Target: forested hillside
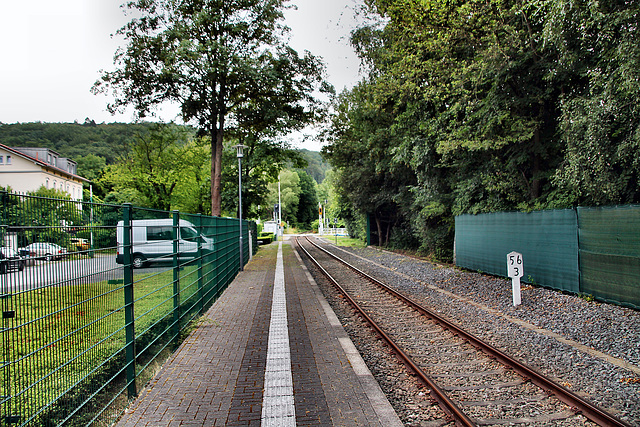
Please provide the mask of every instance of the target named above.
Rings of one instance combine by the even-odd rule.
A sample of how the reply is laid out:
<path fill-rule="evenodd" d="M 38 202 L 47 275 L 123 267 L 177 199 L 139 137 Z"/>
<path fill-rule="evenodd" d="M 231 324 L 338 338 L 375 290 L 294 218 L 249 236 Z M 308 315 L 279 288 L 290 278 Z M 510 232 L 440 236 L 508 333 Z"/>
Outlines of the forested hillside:
<path fill-rule="evenodd" d="M 327 172 L 330 168 L 330 165 L 324 160 L 319 152 L 312 151 L 305 149 L 301 149 L 300 153 L 307 163 L 307 165 L 304 169 L 319 185 L 323 182 Z"/>
<path fill-rule="evenodd" d="M 0 124 L 0 143 L 12 147 L 46 147 L 54 150 L 63 156 L 79 161 L 79 174 L 93 179 L 92 171 L 82 170 L 83 164 L 82 158 L 91 155 L 97 156 L 105 160 L 105 165 L 115 164 L 118 158 L 127 152 L 128 146 L 137 134 L 147 132 L 154 125 L 150 123 L 130 124 L 123 123 L 97 124 L 88 118 L 83 124 L 73 123 L 30 123 Z M 304 169 L 317 183 L 321 183 L 330 167 L 322 158 L 319 153 L 303 149 L 299 152 L 308 165 Z M 188 127 L 182 127 L 190 136 L 195 136 L 195 129 Z"/>
<path fill-rule="evenodd" d="M 108 124 L 96 124 L 88 118 L 84 124 L 70 123 L 32 123 L 0 124 L 0 143 L 12 147 L 43 147 L 55 150 L 63 156 L 75 159 L 91 154 L 104 158 L 107 164 L 111 164 L 115 162 L 118 156 L 125 152 L 127 143 L 131 141 L 136 133 L 147 130 L 152 125 L 147 123 L 139 124 L 114 123 Z"/>

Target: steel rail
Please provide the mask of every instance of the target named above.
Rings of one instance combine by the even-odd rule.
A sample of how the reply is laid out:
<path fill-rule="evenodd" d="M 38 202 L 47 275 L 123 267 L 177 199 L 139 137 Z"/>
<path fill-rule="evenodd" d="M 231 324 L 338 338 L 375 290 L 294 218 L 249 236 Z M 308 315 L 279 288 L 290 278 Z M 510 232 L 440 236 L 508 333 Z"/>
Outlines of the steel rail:
<path fill-rule="evenodd" d="M 574 412 L 582 415 L 601 426 L 606 427 L 631 427 L 631 425 L 610 414 L 586 400 L 539 372 L 501 351 L 472 334 L 462 329 L 458 326 L 399 292 L 316 244 L 305 236 L 308 242 L 319 249 L 380 287 L 404 302 L 422 314 L 432 319 L 467 341 L 472 345 L 509 367 L 539 387 L 551 393 L 559 400 L 571 407 Z"/>
<path fill-rule="evenodd" d="M 413 361 L 411 357 L 398 346 L 393 340 L 360 306 L 349 294 L 313 256 L 296 240 L 298 246 L 310 260 L 322 273 L 343 295 L 347 300 L 377 333 L 391 348 L 405 365 L 419 378 L 421 382 L 429 388 L 431 395 L 448 416 L 452 418 L 457 425 L 469 427 L 475 427 L 477 424 L 467 416 L 431 378 Z"/>

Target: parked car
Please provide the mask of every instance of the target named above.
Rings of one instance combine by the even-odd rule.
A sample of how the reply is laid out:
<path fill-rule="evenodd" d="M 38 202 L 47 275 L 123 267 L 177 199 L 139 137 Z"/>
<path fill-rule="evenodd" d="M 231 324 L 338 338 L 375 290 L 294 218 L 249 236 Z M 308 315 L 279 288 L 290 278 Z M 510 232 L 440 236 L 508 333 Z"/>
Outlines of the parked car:
<path fill-rule="evenodd" d="M 89 249 L 90 245 L 88 240 L 83 238 L 71 238 L 70 241 L 70 245 L 73 250 L 78 251 L 85 251 Z"/>
<path fill-rule="evenodd" d="M 17 252 L 10 248 L 4 247 L 0 247 L 0 274 L 3 274 L 13 269 L 14 270 L 22 271 L 25 266 L 25 262 L 23 258 L 19 256 Z"/>
<path fill-rule="evenodd" d="M 174 243 L 173 238 L 173 219 L 163 219 L 133 220 L 131 224 L 132 228 L 132 239 L 131 245 L 132 264 L 134 268 L 141 268 L 153 262 L 171 262 L 173 258 Z M 188 261 L 197 257 L 199 248 L 206 253 L 214 250 L 214 242 L 211 238 L 200 235 L 192 223 L 185 220 L 179 220 L 177 243 L 180 251 L 178 257 L 180 261 Z M 123 221 L 119 221 L 117 225 L 117 242 L 118 248 L 115 263 L 124 264 L 124 234 Z"/>
<path fill-rule="evenodd" d="M 28 256 L 32 257 L 43 258 L 48 261 L 54 259 L 60 259 L 64 258 L 67 254 L 67 249 L 53 243 L 36 242 L 19 249 L 20 254 L 23 256 Z"/>

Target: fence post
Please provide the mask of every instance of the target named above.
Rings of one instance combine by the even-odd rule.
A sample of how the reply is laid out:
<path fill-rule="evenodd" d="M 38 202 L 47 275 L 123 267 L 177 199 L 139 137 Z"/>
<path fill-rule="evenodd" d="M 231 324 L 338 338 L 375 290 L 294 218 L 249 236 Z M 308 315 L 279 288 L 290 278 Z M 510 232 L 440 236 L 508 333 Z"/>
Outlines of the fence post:
<path fill-rule="evenodd" d="M 218 299 L 221 272 L 220 271 L 221 259 L 224 255 L 221 250 L 226 244 L 226 235 L 222 234 L 220 230 L 219 223 L 220 222 L 219 217 L 212 217 L 210 220 L 212 224 L 213 233 L 216 237 L 216 242 L 214 249 L 212 264 L 212 278 L 213 300 Z"/>
<path fill-rule="evenodd" d="M 178 255 L 179 251 L 179 224 L 180 218 L 178 210 L 172 211 L 173 223 L 173 279 L 173 332 L 175 338 L 179 334 L 180 326 L 179 328 L 180 316 L 180 282 L 179 259 Z"/>
<path fill-rule="evenodd" d="M 12 383 L 13 376 L 11 370 L 13 366 L 14 357 L 12 354 L 12 347 L 11 336 L 9 332 L 11 329 L 13 316 L 4 317 L 4 313 L 10 313 L 14 310 L 11 298 L 11 290 L 7 279 L 3 276 L 1 277 L 0 300 L 2 304 L 0 308 L 3 313 L 1 337 L 2 349 L 2 356 L 0 361 L 4 393 L 0 398 L 1 405 L 0 410 L 1 421 L 2 425 L 17 423 L 21 422 L 21 416 L 14 413 L 13 399 L 14 387 Z M 8 216 L 7 212 L 8 196 L 8 191 L 0 191 L 0 196 L 2 208 L 0 211 L 0 246 L 4 246 L 5 242 L 6 228 L 8 228 Z"/>
<path fill-rule="evenodd" d="M 3 190 L 4 191 L 0 191 L 0 196 L 2 209 L 0 212 L 4 213 L 0 217 L 0 246 L 5 246 L 5 235 L 6 231 L 4 229 L 8 227 L 7 214 L 7 192 Z M 13 248 L 16 250 L 17 252 L 17 248 Z"/>
<path fill-rule="evenodd" d="M 132 205 L 127 203 L 123 205 L 123 253 L 124 277 L 125 321 L 126 349 L 125 347 L 126 366 L 127 388 L 128 398 L 131 399 L 137 396 L 136 382 L 135 349 L 135 326 L 133 278 L 132 253 Z"/>
<path fill-rule="evenodd" d="M 198 313 L 203 314 L 204 307 L 203 278 L 203 259 L 202 244 L 204 240 L 203 236 L 202 227 L 202 215 L 197 213 L 197 230 L 198 236 L 197 240 L 198 244 L 197 255 L 198 286 Z"/>

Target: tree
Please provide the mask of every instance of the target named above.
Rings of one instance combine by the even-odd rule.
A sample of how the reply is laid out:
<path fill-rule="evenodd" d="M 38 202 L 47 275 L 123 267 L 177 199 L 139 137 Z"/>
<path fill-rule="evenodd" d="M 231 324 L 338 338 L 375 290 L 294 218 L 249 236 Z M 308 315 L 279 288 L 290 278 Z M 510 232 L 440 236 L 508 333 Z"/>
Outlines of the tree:
<path fill-rule="evenodd" d="M 295 226 L 297 223 L 297 215 L 301 192 L 300 185 L 300 179 L 295 171 L 288 170 L 284 170 L 279 173 L 280 187 L 280 195 L 282 215 L 282 220 L 286 221 Z M 267 202 L 269 206 L 273 206 L 278 203 L 279 197 L 278 186 L 278 182 L 268 184 L 269 194 Z"/>
<path fill-rule="evenodd" d="M 363 217 L 371 215 L 374 222 L 372 226 L 377 230 L 378 244 L 384 246 L 388 244 L 391 238 L 393 228 L 404 220 L 402 205 L 407 194 L 407 185 L 412 182 L 412 171 L 404 166 L 398 167 L 393 161 L 393 148 L 397 143 L 397 137 L 392 133 L 393 113 L 386 108 L 377 104 L 375 83 L 370 80 L 361 82 L 348 92 L 344 92 L 336 99 L 331 129 L 327 136 L 329 144 L 323 148 L 323 152 L 337 172 L 336 183 L 343 198 L 353 204 L 355 211 Z"/>
<path fill-rule="evenodd" d="M 209 146 L 210 146 L 209 137 L 198 137 L 187 142 L 180 154 L 181 158 L 180 167 L 182 168 L 179 174 L 180 178 L 176 187 L 172 203 L 172 208 L 184 212 L 209 214 L 211 209 L 210 200 L 210 166 L 211 160 Z"/>
<path fill-rule="evenodd" d="M 133 105 L 141 118 L 150 113 L 152 107 L 166 101 L 179 102 L 183 121 L 195 121 L 201 133 L 210 137 L 211 149 L 211 213 L 217 216 L 222 213 L 221 189 L 223 142 L 227 125 L 241 125 L 254 103 L 260 102 L 278 112 L 269 120 L 287 128 L 289 116 L 309 111 L 317 105 L 311 95 L 314 89 L 322 85 L 322 68 L 320 62 L 308 52 L 302 58 L 281 40 L 287 29 L 281 25 L 284 0 L 137 0 L 128 2 L 128 7 L 141 15 L 117 32 L 128 40 L 128 46 L 116 54 L 117 71 L 105 73 L 94 86 L 94 93 L 114 89 L 116 100 L 109 108 L 114 111 L 125 105 Z"/>
<path fill-rule="evenodd" d="M 640 109 L 640 46 L 638 42 L 638 30 L 640 23 L 640 4 L 636 2 L 601 1 L 586 1 L 572 2 L 562 0 L 554 2 L 545 22 L 544 40 L 557 50 L 557 65 L 551 70 L 562 90 L 560 101 L 561 114 L 559 134 L 566 145 L 566 153 L 563 163 L 555 175 L 555 182 L 570 204 L 598 205 L 640 202 Z"/>
<path fill-rule="evenodd" d="M 68 193 L 60 190 L 46 188 L 42 186 L 37 190 L 26 194 L 36 197 L 23 199 L 21 209 L 22 215 L 21 217 L 22 225 L 28 225 L 29 229 L 25 230 L 26 243 L 41 241 L 52 241 L 62 242 L 68 237 L 66 227 L 71 227 L 80 225 L 84 225 L 83 213 L 78 203 L 72 202 Z"/>
<path fill-rule="evenodd" d="M 243 141 L 246 145 L 242 162 L 243 186 L 243 218 L 258 218 L 266 214 L 266 209 L 272 210 L 273 206 L 267 207 L 271 202 L 267 200 L 269 196 L 269 184 L 277 182 L 280 172 L 289 165 L 297 167 L 304 167 L 304 162 L 298 152 L 276 142 L 265 141 L 259 142 L 248 138 Z M 224 150 L 224 163 L 230 166 L 223 168 L 223 213 L 230 215 L 237 215 L 238 203 L 238 177 L 236 149 L 232 146 Z"/>
<path fill-rule="evenodd" d="M 312 221 L 318 217 L 318 200 L 316 190 L 316 184 L 312 177 L 306 172 L 298 169 L 297 173 L 299 178 L 300 191 L 298 209 L 296 218 L 298 226 L 310 228 Z"/>
<path fill-rule="evenodd" d="M 154 209 L 171 210 L 172 196 L 178 184 L 184 180 L 186 169 L 185 161 L 188 150 L 185 132 L 179 127 L 172 125 L 158 125 L 146 133 L 138 135 L 129 149 L 129 153 L 116 164 L 108 167 L 101 181 L 120 189 L 135 189 L 142 197 L 144 201 L 143 205 Z"/>

